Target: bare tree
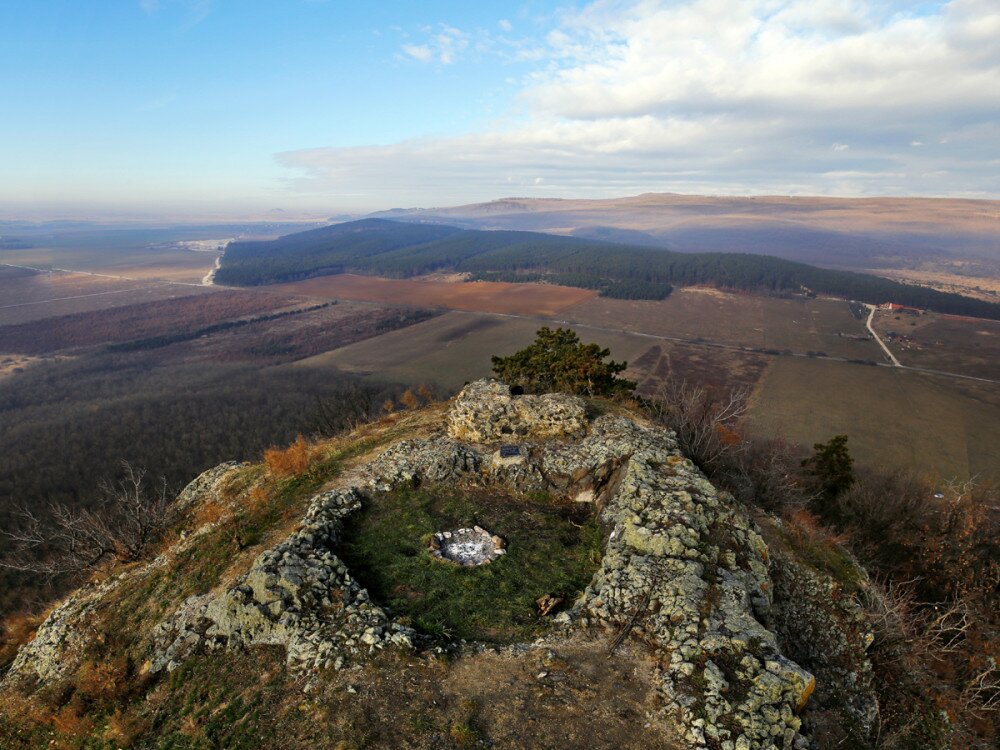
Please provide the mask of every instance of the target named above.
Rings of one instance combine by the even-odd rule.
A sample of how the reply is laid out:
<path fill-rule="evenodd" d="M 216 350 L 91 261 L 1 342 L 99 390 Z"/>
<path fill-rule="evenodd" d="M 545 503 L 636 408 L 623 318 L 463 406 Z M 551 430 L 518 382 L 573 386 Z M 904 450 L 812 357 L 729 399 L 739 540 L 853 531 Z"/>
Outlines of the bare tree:
<path fill-rule="evenodd" d="M 708 470 L 721 461 L 724 456 L 743 449 L 743 443 L 735 433 L 735 427 L 746 411 L 750 390 L 746 388 L 733 389 L 725 398 L 715 399 L 706 388 L 689 384 L 686 380 L 669 379 L 660 386 L 650 399 L 650 412 L 655 420 L 675 431 L 680 449 L 704 470 Z"/>
<path fill-rule="evenodd" d="M 346 430 L 351 430 L 368 421 L 377 413 L 376 395 L 373 391 L 354 383 L 342 389 L 329 398 L 316 398 L 316 409 L 313 416 L 312 430 L 317 434 L 324 437 L 332 437 Z"/>
<path fill-rule="evenodd" d="M 0 529 L 0 536 L 9 540 L 11 547 L 0 559 L 0 567 L 23 572 L 52 576 L 80 573 L 94 570 L 110 559 L 126 562 L 138 559 L 164 526 L 169 502 L 165 479 L 150 486 L 145 471 L 123 461 L 123 475 L 117 480 L 102 483 L 96 508 L 71 508 L 63 504 L 51 504 L 41 513 L 22 506 L 15 514 L 17 521 L 11 529 Z"/>

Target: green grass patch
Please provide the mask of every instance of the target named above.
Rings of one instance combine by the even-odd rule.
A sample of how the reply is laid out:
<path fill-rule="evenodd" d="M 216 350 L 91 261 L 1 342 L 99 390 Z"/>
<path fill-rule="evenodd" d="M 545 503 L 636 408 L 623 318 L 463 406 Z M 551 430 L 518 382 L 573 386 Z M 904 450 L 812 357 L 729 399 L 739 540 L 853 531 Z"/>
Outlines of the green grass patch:
<path fill-rule="evenodd" d="M 405 489 L 377 496 L 350 520 L 339 552 L 357 578 L 379 602 L 389 607 L 396 615 L 409 618 L 414 627 L 432 635 L 497 642 L 529 640 L 545 628 L 546 620 L 538 616 L 536 600 L 546 594 L 563 597 L 568 604 L 589 582 L 599 564 L 602 551 L 602 534 L 588 506 L 553 501 L 549 496 L 516 497 L 482 489 L 463 491 L 452 488 Z M 488 565 L 465 568 L 435 560 L 428 554 L 429 538 L 434 532 L 478 525 L 507 540 L 507 554 Z"/>

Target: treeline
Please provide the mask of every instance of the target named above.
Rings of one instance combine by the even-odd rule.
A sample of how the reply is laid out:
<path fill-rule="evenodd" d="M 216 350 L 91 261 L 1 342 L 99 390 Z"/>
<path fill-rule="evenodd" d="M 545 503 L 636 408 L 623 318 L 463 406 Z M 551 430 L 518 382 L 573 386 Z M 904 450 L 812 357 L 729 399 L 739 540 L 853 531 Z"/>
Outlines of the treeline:
<path fill-rule="evenodd" d="M 267 242 L 237 242 L 229 245 L 215 280 L 220 284 L 259 285 L 348 272 L 403 278 L 444 270 L 471 273 L 474 279 L 521 282 L 544 281 L 597 290 L 607 296 L 632 299 L 664 299 L 675 285 L 709 285 L 727 289 L 775 293 L 807 293 L 828 295 L 874 303 L 890 302 L 942 312 L 1000 320 L 1000 305 L 859 273 L 826 269 L 768 256 L 736 253 L 684 253 L 530 232 L 465 230 L 454 227 L 366 219 L 291 235 Z"/>
<path fill-rule="evenodd" d="M 158 348 L 185 341 L 250 325 L 272 321 L 293 315 L 298 315 L 322 309 L 337 304 L 336 300 L 301 308 L 280 311 L 251 318 L 239 319 L 219 322 L 197 329 L 148 337 L 109 345 L 107 350 L 119 352 L 135 351 Z"/>

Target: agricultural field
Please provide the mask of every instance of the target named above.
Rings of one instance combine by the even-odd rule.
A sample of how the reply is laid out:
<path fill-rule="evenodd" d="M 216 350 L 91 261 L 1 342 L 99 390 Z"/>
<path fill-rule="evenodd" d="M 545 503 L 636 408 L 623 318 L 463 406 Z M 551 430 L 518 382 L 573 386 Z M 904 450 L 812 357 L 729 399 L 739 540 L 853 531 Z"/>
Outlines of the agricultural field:
<path fill-rule="evenodd" d="M 881 355 L 876 343 L 868 339 L 863 321 L 853 316 L 847 303 L 840 300 L 768 297 L 759 295 L 736 294 L 710 289 L 691 287 L 677 289 L 663 301 L 621 300 L 599 297 L 576 306 L 565 314 L 567 321 L 690 340 L 703 339 L 707 341 L 760 349 L 789 350 L 799 354 L 816 352 L 835 357 L 862 359 L 880 359 Z"/>
<path fill-rule="evenodd" d="M 957 373 L 969 376 L 1000 380 L 1000 322 L 930 313 L 919 315 L 897 312 L 878 311 L 872 325 L 903 365 Z"/>
<path fill-rule="evenodd" d="M 974 475 L 1000 476 L 1000 458 L 994 450 L 1000 443 L 1000 396 L 995 389 L 905 370 L 806 359 L 777 357 L 772 359 L 754 391 L 748 423 L 754 428 L 807 446 L 839 434 L 848 434 L 852 452 L 862 463 L 892 467 L 907 467 L 929 476 L 966 478 Z"/>
<path fill-rule="evenodd" d="M 124 279 L 157 280 L 198 284 L 214 265 L 217 253 L 196 251 L 182 247 L 144 247 L 70 246 L 57 246 L 18 250 L 8 250 L 0 252 L 0 262 L 16 265 L 22 264 L 47 269 L 85 270 L 91 272 Z"/>
<path fill-rule="evenodd" d="M 192 331 L 222 320 L 231 320 L 301 304 L 302 300 L 283 295 L 237 291 L 220 291 L 210 294 L 193 294 L 172 299 L 149 301 L 66 315 L 50 316 L 43 319 L 0 326 L 0 353 L 40 354 L 84 346 Z"/>
<path fill-rule="evenodd" d="M 53 272 L 36 274 L 19 278 L 0 276 L 0 325 L 18 324 L 64 315 L 100 310 L 213 292 L 212 288 L 147 280 L 112 279 L 84 273 Z"/>
<path fill-rule="evenodd" d="M 653 393 L 664 378 L 673 375 L 704 386 L 719 394 L 734 387 L 747 387 L 753 392 L 747 424 L 754 430 L 783 437 L 806 447 L 840 433 L 849 434 L 853 451 L 864 464 L 910 467 L 929 474 L 963 478 L 975 474 L 1000 475 L 1000 462 L 988 447 L 1000 444 L 1000 394 L 974 383 L 957 386 L 953 380 L 883 367 L 797 357 L 763 355 L 701 346 L 650 341 L 647 337 L 575 327 L 582 339 L 610 347 L 613 357 L 631 362 L 626 376 L 639 381 L 640 392 Z M 348 372 L 386 382 L 433 383 L 445 390 L 455 390 L 467 381 L 490 374 L 492 354 L 506 355 L 528 344 L 543 321 L 454 312 L 407 328 L 296 362 L 295 367 Z"/>
<path fill-rule="evenodd" d="M 555 285 L 490 282 L 468 282 L 425 279 L 394 279 L 348 274 L 339 274 L 266 287 L 292 294 L 371 301 L 389 304 L 401 304 L 425 307 L 441 307 L 468 311 L 547 316 L 557 314 L 580 303 L 598 297 L 595 291 Z"/>
<path fill-rule="evenodd" d="M 313 368 L 336 368 L 345 372 L 368 375 L 380 380 L 408 383 L 432 382 L 447 390 L 459 389 L 464 383 L 490 374 L 492 355 L 506 356 L 529 344 L 533 339 L 538 328 L 550 322 L 538 319 L 509 318 L 495 315 L 454 311 L 413 326 L 300 361 L 297 366 Z M 612 349 L 614 358 L 629 360 L 638 356 L 649 348 L 649 341 L 625 334 L 590 331 L 581 327 L 578 332 L 586 341 L 595 341 Z"/>

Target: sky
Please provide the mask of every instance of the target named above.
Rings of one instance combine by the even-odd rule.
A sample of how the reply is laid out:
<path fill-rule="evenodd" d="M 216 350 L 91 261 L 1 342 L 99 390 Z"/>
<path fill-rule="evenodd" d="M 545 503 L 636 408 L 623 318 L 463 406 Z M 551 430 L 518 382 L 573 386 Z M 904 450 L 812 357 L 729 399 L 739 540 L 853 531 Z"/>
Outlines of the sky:
<path fill-rule="evenodd" d="M 630 0 L 493 2 L 298 0 L 30 0 L 0 0 L 0 217 L 181 216 L 315 217 L 399 207 L 455 205 L 507 197 L 610 197 L 652 192 L 746 195 L 886 195 L 1000 198 L 1000 0 L 921 2 L 834 0 Z"/>

